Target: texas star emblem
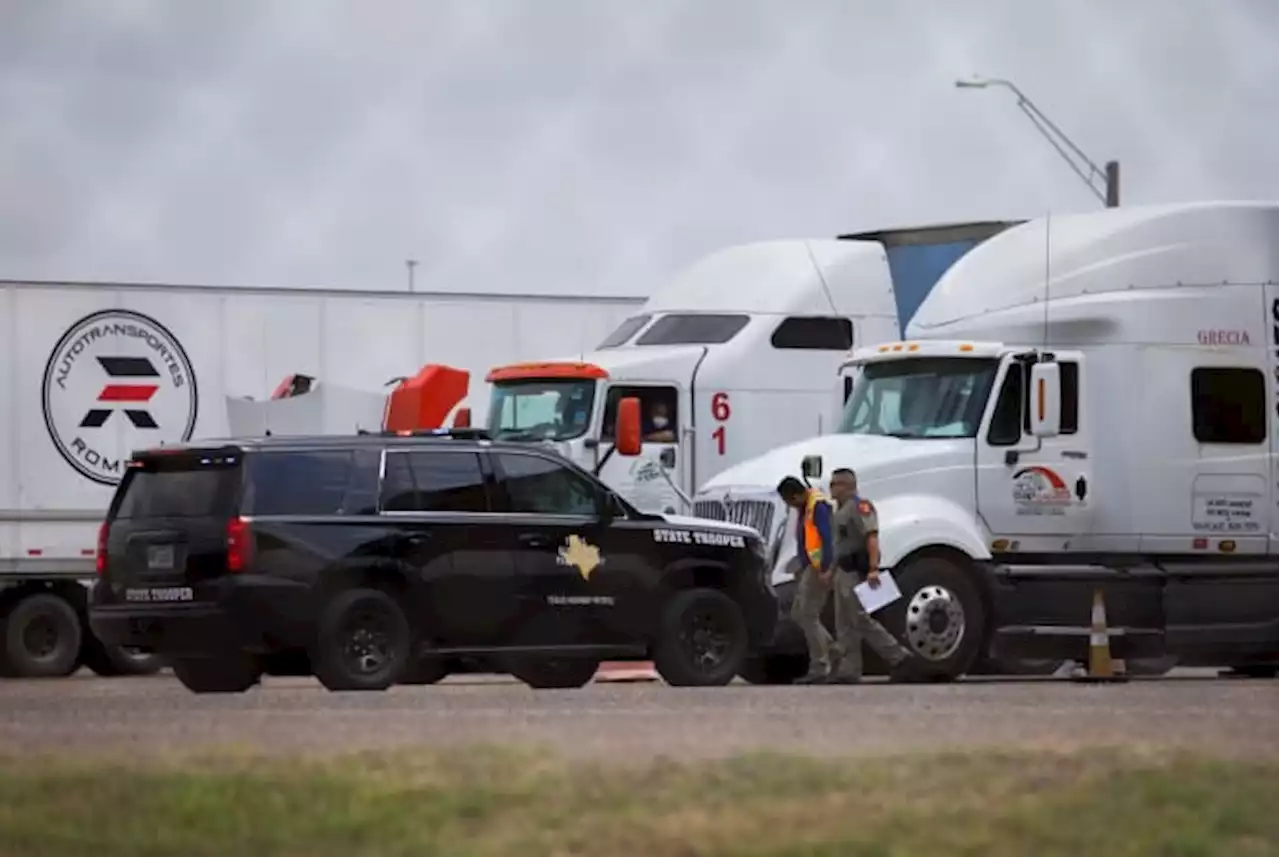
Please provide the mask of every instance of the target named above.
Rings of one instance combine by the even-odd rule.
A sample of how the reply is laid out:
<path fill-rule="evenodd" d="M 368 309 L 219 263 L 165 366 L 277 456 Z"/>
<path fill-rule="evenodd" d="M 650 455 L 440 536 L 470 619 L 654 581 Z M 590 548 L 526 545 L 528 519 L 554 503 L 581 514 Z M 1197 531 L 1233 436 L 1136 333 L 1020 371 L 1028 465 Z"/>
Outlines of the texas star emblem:
<path fill-rule="evenodd" d="M 569 535 L 565 546 L 559 549 L 559 556 L 562 562 L 576 567 L 584 580 L 588 580 L 592 572 L 602 564 L 599 548 L 590 544 L 577 535 Z"/>

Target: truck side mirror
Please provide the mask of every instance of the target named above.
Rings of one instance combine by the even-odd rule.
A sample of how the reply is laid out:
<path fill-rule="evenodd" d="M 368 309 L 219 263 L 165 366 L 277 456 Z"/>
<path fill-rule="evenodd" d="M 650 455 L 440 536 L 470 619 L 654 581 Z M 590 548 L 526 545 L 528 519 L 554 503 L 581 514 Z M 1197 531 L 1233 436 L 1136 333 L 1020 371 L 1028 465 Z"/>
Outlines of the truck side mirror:
<path fill-rule="evenodd" d="M 471 410 L 467 407 L 463 407 L 456 411 L 453 423 L 453 428 L 469 428 L 471 425 Z"/>
<path fill-rule="evenodd" d="M 1060 366 L 1055 362 L 1038 362 L 1031 367 L 1030 400 L 1030 434 L 1038 439 L 1059 436 L 1061 428 L 1061 389 Z"/>
<path fill-rule="evenodd" d="M 642 449 L 641 422 L 641 405 L 639 397 L 625 397 L 618 401 L 615 431 L 615 450 L 620 455 L 631 457 L 639 455 Z"/>
<path fill-rule="evenodd" d="M 820 479 L 823 471 L 822 457 L 819 455 L 808 455 L 803 458 L 801 464 L 801 471 L 803 476 L 807 479 Z"/>

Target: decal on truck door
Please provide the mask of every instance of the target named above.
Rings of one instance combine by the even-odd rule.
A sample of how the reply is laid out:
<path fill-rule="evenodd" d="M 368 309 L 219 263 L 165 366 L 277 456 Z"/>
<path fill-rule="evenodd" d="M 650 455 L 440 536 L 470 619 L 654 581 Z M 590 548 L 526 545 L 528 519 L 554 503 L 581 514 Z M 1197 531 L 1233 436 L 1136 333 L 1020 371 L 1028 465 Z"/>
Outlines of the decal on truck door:
<path fill-rule="evenodd" d="M 1036 465 L 1023 468 L 1014 474 L 1012 480 L 1012 489 L 1015 511 L 1018 515 L 1061 515 L 1074 502 L 1084 503 L 1083 495 L 1077 498 L 1056 471 L 1048 467 Z"/>
<path fill-rule="evenodd" d="M 119 309 L 96 312 L 79 320 L 66 331 L 53 348 L 45 368 L 42 387 L 43 418 L 51 439 L 63 458 L 84 477 L 103 485 L 117 485 L 123 474 L 125 461 L 133 449 L 189 440 L 195 429 L 198 407 L 197 384 L 191 364 L 179 341 L 163 325 L 141 313 Z"/>

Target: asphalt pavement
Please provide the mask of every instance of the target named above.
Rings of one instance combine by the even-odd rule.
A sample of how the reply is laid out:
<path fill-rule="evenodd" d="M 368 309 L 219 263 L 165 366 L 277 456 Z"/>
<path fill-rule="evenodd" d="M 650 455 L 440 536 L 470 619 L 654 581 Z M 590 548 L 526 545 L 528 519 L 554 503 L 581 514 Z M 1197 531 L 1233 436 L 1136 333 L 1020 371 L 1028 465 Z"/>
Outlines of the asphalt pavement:
<path fill-rule="evenodd" d="M 324 754 L 475 743 L 541 746 L 576 757 L 634 760 L 704 757 L 763 750 L 852 755 L 957 748 L 1179 747 L 1233 756 L 1277 757 L 1278 684 L 1275 680 L 1218 679 L 1213 672 L 1179 670 L 1166 677 L 1111 685 L 1083 685 L 1060 679 L 970 680 L 944 685 L 891 685 L 874 679 L 855 687 L 756 687 L 739 683 L 723 688 L 676 689 L 659 683 L 595 684 L 578 690 L 538 691 L 499 677 L 454 678 L 434 687 L 398 687 L 383 693 L 330 693 L 310 679 L 277 678 L 244 694 L 196 696 L 169 675 L 105 679 L 85 674 L 62 680 L 0 682 L 0 751 L 8 754 L 66 752 L 115 755 L 205 753 L 229 746 L 265 753 Z"/>

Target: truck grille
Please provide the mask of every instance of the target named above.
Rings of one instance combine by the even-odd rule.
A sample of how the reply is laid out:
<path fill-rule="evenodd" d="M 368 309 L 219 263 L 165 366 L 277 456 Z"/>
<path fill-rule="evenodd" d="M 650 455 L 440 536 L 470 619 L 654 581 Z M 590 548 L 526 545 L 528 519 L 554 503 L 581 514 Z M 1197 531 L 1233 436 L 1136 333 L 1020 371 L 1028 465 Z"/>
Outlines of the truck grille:
<path fill-rule="evenodd" d="M 767 543 L 772 534 L 770 529 L 774 512 L 774 506 L 771 502 L 758 500 L 732 500 L 727 503 L 714 500 L 697 500 L 694 504 L 694 515 L 703 518 L 726 521 L 751 527 L 757 531 Z"/>

